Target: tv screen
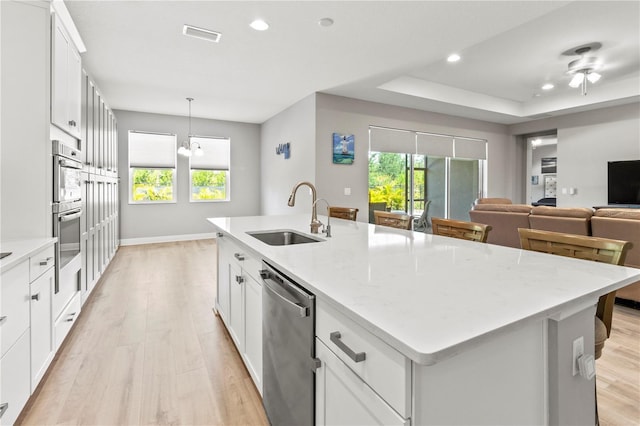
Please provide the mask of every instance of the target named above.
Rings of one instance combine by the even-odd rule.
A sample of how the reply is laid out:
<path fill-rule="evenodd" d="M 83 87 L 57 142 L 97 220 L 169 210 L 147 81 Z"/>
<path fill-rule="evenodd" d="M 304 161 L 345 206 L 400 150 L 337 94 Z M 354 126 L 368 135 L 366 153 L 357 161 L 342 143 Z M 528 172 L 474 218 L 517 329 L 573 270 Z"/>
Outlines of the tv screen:
<path fill-rule="evenodd" d="M 640 160 L 634 160 L 630 161 L 618 161 L 608 162 L 608 204 L 619 204 L 640 205 Z"/>

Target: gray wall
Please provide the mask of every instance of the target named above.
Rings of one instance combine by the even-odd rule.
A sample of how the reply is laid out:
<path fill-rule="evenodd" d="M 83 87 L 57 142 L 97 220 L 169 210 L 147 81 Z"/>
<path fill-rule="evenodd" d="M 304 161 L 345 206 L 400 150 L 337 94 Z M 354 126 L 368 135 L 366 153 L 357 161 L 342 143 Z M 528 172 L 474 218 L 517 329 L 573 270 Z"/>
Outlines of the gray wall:
<path fill-rule="evenodd" d="M 488 140 L 488 191 L 487 196 L 506 197 L 517 200 L 524 197 L 524 186 L 514 177 L 524 175 L 522 154 L 509 136 L 507 126 L 423 111 L 323 94 L 317 94 L 316 150 L 316 179 L 320 196 L 328 199 L 332 205 L 350 206 L 359 208 L 358 221 L 368 221 L 368 157 L 369 141 L 368 130 L 370 125 L 427 132 L 450 134 Z M 332 134 L 335 132 L 355 135 L 355 159 L 353 165 L 333 165 L 332 160 Z M 344 195 L 344 187 L 351 188 L 351 196 Z"/>
<path fill-rule="evenodd" d="M 177 156 L 177 203 L 169 204 L 129 204 L 128 185 L 129 181 L 128 158 L 128 131 L 133 130 L 177 134 L 177 146 L 187 139 L 188 127 L 188 117 L 115 110 L 114 113 L 118 122 L 118 172 L 121 180 L 120 191 L 120 236 L 126 245 L 128 239 L 149 239 L 193 234 L 212 233 L 212 228 L 206 221 L 206 217 L 256 215 L 260 213 L 260 125 L 252 124 L 196 118 L 192 118 L 192 133 L 196 135 L 229 137 L 231 141 L 230 202 L 202 202 L 194 203 L 189 201 L 189 163 L 187 157 Z"/>
<path fill-rule="evenodd" d="M 557 202 L 560 207 L 589 207 L 607 204 L 607 161 L 640 159 L 640 102 L 626 105 L 579 113 L 514 125 L 509 128 L 512 135 L 521 135 L 556 129 L 558 141 L 557 150 L 558 166 L 557 181 L 558 191 Z M 577 188 L 576 195 L 562 194 L 562 188 Z"/>
<path fill-rule="evenodd" d="M 25 3 L 1 1 L 0 5 L 1 25 L 1 78 L 0 193 L 0 240 L 43 238 L 52 236 L 51 204 L 52 196 L 52 167 L 50 135 L 50 102 L 49 98 L 50 56 L 50 21 L 49 4 L 42 2 Z"/>
<path fill-rule="evenodd" d="M 316 160 L 315 119 L 315 94 L 307 97 L 263 123 L 261 127 L 261 181 L 260 185 L 261 195 L 261 214 L 268 215 L 289 214 L 310 212 L 312 204 L 308 189 L 302 187 L 296 196 L 296 205 L 292 208 L 287 206 L 288 198 L 292 188 L 297 182 L 306 181 L 316 184 L 315 167 Z M 275 148 L 279 145 L 287 142 L 291 144 L 290 158 L 285 160 L 283 154 L 277 156 Z"/>

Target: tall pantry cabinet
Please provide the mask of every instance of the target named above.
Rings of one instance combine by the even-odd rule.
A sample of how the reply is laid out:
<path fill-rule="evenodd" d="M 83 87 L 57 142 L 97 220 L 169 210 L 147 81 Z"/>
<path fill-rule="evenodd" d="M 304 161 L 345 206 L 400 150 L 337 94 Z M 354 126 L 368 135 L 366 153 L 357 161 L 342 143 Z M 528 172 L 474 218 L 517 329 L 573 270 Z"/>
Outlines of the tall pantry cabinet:
<path fill-rule="evenodd" d="M 81 225 L 81 250 L 82 262 L 81 291 L 83 304 L 90 294 L 98 280 L 115 254 L 119 243 L 119 211 L 118 193 L 119 179 L 117 173 L 117 123 L 112 111 L 108 106 L 97 86 L 84 69 L 82 73 L 81 96 L 82 125 L 81 129 L 82 139 L 83 179 L 84 191 L 83 195 L 84 215 Z"/>

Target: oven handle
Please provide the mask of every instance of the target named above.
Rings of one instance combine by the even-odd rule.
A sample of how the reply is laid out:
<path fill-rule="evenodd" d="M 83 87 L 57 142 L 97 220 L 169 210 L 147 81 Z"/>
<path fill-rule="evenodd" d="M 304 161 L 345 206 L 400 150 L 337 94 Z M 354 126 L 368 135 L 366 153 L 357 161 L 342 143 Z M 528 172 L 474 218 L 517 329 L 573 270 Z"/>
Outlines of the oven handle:
<path fill-rule="evenodd" d="M 77 161 L 61 158 L 60 160 L 59 158 L 59 163 L 60 167 L 70 168 L 77 169 L 82 169 L 82 163 Z"/>
<path fill-rule="evenodd" d="M 82 209 L 80 208 L 81 209 L 74 210 L 70 212 L 63 215 L 62 214 L 58 217 L 60 222 L 65 222 L 73 220 L 81 216 L 82 214 Z"/>

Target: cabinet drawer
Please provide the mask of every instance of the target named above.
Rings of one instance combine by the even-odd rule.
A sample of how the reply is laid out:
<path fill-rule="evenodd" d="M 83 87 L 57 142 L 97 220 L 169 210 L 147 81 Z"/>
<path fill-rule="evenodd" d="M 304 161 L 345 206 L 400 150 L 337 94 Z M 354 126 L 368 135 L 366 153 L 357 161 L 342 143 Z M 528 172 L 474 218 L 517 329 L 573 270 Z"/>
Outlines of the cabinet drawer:
<path fill-rule="evenodd" d="M 245 254 L 245 259 L 243 267 L 244 272 L 248 274 L 259 283 L 261 283 L 260 271 L 262 268 L 262 264 L 261 259 L 251 256 Z"/>
<path fill-rule="evenodd" d="M 57 351 L 72 327 L 75 323 L 80 313 L 81 307 L 81 300 L 80 293 L 76 293 L 76 294 L 65 308 L 57 320 L 54 327 L 55 349 Z"/>
<path fill-rule="evenodd" d="M 390 405 L 403 417 L 410 417 L 411 409 L 411 361 L 403 355 L 350 319 L 325 303 L 318 301 L 316 308 L 316 334 L 319 339 L 358 376 Z M 356 353 L 364 353 L 365 360 L 357 362 L 346 352 L 350 350 Z M 331 338 L 332 334 L 338 332 L 340 337 Z"/>
<path fill-rule="evenodd" d="M 1 425 L 13 425 L 16 419 L 22 410 L 30 395 L 30 366 L 29 345 L 30 339 L 29 332 L 25 331 L 7 353 L 0 359 L 0 370 L 2 374 L 0 376 L 0 404 L 9 404 L 0 421 Z"/>
<path fill-rule="evenodd" d="M 44 249 L 30 257 L 29 277 L 29 281 L 32 282 L 40 276 L 50 268 L 54 266 L 55 262 L 54 250 L 54 246 L 51 246 L 45 249 Z"/>
<path fill-rule="evenodd" d="M 0 325 L 2 331 L 1 336 L 1 351 L 0 355 L 4 355 L 10 349 L 29 326 L 29 303 L 30 299 L 29 276 L 29 262 L 26 260 L 2 274 L 1 284 L 2 286 L 0 290 L 2 293 L 0 315 L 2 318 Z"/>

